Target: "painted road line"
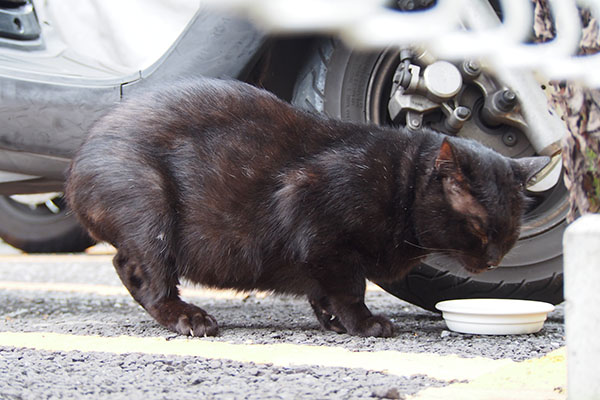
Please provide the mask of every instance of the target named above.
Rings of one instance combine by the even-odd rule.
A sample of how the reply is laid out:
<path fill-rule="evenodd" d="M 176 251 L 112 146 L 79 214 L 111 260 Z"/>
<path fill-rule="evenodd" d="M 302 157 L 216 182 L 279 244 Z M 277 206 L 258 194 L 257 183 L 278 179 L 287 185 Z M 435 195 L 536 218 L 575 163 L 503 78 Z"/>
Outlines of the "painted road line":
<path fill-rule="evenodd" d="M 14 263 L 44 263 L 67 262 L 73 263 L 74 262 L 90 262 L 90 261 L 107 263 L 112 265 L 112 260 L 115 254 L 111 255 L 102 254 L 98 255 L 94 254 L 82 254 L 18 254 L 0 255 L 0 263 L 4 264 L 13 262 Z"/>
<path fill-rule="evenodd" d="M 115 255 L 117 251 L 114 247 L 106 243 L 99 243 L 94 246 L 90 247 L 85 250 L 85 253 L 91 255 Z"/>
<path fill-rule="evenodd" d="M 130 295 L 124 286 L 98 285 L 94 284 L 76 283 L 44 282 L 0 281 L 0 289 L 8 290 L 57 292 L 70 293 L 92 294 L 104 296 L 119 296 Z M 243 299 L 247 297 L 249 293 L 243 293 L 230 290 L 197 289 L 191 288 L 182 288 L 180 292 L 183 297 L 193 297 L 223 299 Z M 268 296 L 267 292 L 257 292 L 252 295 L 260 298 Z"/>
<path fill-rule="evenodd" d="M 8 281 L 0 281 L 0 289 L 6 290 L 27 291 L 67 292 L 72 293 L 97 294 L 98 295 L 109 296 L 124 295 L 128 294 L 127 290 L 123 287 L 104 285 L 98 285 L 79 283 L 44 282 L 30 282 Z"/>
<path fill-rule="evenodd" d="M 517 363 L 508 359 L 494 360 L 481 357 L 465 358 L 454 355 L 440 355 L 424 353 L 404 353 L 396 351 L 357 352 L 338 347 L 303 345 L 283 343 L 273 344 L 236 344 L 212 341 L 204 338 L 183 338 L 175 340 L 167 340 L 163 338 L 134 337 L 128 336 L 114 337 L 84 336 L 43 332 L 0 332 L 0 346 L 7 346 L 52 351 L 79 351 L 90 352 L 159 354 L 164 355 L 195 356 L 212 359 L 225 359 L 242 362 L 251 362 L 259 364 L 271 364 L 284 367 L 310 365 L 327 367 L 358 368 L 406 377 L 417 375 L 426 375 L 431 378 L 445 381 L 460 380 L 472 380 L 492 373 L 501 369 L 514 367 Z"/>
<path fill-rule="evenodd" d="M 540 358 L 525 361 L 502 367 L 494 371 L 482 375 L 465 383 L 457 383 L 441 388 L 428 388 L 409 398 L 411 400 L 445 400 L 450 399 L 473 400 L 498 400 L 502 399 L 521 400 L 562 400 L 567 398 L 566 386 L 567 382 L 566 359 L 566 347 L 562 347 Z"/>
<path fill-rule="evenodd" d="M 119 286 L 79 283 L 47 282 L 0 281 L 0 290 L 42 291 L 72 293 L 94 294 L 104 296 L 111 296 L 130 295 L 124 286 Z M 253 297 L 260 298 L 264 298 L 270 295 L 268 292 L 257 291 L 251 292 L 240 292 L 233 290 L 184 287 L 183 287 L 180 290 L 181 297 L 225 299 L 242 299 L 247 298 L 251 293 Z M 374 285 L 368 285 L 367 291 L 382 291 L 382 289 Z"/>
<path fill-rule="evenodd" d="M 112 246 L 106 243 L 100 243 L 86 249 L 84 253 L 75 253 L 67 254 L 63 253 L 59 254 L 54 254 L 50 253 L 46 254 L 31 254 L 25 253 L 20 250 L 0 241 L 0 260 L 6 259 L 9 257 L 14 257 L 20 260 L 26 257 L 35 257 L 39 259 L 46 257 L 65 257 L 70 258 L 79 257 L 87 255 L 107 255 L 114 256 L 116 253 L 116 249 Z"/>

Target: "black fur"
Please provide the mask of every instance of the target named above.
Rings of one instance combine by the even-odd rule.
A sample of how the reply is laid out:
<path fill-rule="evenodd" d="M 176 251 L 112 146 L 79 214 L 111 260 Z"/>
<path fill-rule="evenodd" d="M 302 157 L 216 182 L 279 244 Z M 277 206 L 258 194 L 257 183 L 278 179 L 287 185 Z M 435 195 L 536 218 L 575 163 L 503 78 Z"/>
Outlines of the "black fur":
<path fill-rule="evenodd" d="M 307 296 L 323 328 L 359 335 L 392 336 L 392 324 L 384 317 L 372 315 L 364 304 L 365 278 L 381 281 L 397 279 L 429 252 L 440 250 L 457 256 L 470 271 L 480 271 L 499 260 L 516 241 L 524 205 L 523 186 L 527 173 L 519 164 L 471 141 L 445 137 L 430 131 L 415 132 L 335 121 L 296 110 L 267 92 L 242 83 L 207 79 L 181 84 L 127 101 L 96 123 L 71 165 L 66 193 L 73 211 L 96 239 L 111 243 L 119 250 L 113 261 L 119 276 L 134 298 L 161 324 L 181 334 L 216 335 L 218 323 L 202 309 L 179 300 L 177 287 L 180 278 L 214 287 L 244 290 L 256 289 Z"/>

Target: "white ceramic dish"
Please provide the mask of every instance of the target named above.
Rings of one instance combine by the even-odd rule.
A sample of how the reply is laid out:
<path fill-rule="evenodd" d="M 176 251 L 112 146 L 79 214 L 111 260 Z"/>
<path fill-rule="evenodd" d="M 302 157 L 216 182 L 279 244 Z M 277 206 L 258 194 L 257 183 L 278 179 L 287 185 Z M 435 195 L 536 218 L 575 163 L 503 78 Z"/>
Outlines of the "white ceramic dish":
<path fill-rule="evenodd" d="M 443 313 L 443 317 L 449 329 L 457 332 L 475 334 L 500 335 L 535 333 L 542 329 L 548 313 L 555 309 L 552 304 L 537 301 L 508 299 L 458 299 L 456 300 L 448 300 L 437 303 L 435 307 Z"/>

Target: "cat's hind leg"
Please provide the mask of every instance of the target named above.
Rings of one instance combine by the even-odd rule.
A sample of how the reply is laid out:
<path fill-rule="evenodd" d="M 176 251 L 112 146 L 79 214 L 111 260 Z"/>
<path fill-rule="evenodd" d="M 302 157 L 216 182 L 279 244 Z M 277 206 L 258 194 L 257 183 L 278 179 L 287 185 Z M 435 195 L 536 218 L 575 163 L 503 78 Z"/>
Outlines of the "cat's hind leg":
<path fill-rule="evenodd" d="M 159 259 L 151 260 L 136 256 L 140 253 L 130 249 L 120 248 L 114 258 L 113 263 L 120 278 L 132 296 L 157 322 L 176 333 L 193 336 L 215 336 L 218 332 L 218 324 L 213 317 L 197 306 L 187 303 L 180 299 L 177 287 L 178 281 L 176 276 L 156 276 L 158 271 L 168 270 L 161 265 L 153 265 L 165 261 Z"/>

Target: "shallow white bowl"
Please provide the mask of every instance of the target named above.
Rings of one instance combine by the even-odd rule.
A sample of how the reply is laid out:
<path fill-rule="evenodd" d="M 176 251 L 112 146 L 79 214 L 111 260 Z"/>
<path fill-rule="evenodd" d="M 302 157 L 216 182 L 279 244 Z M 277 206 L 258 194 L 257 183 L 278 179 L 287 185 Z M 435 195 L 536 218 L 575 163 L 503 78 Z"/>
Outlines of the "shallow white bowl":
<path fill-rule="evenodd" d="M 463 333 L 495 335 L 520 334 L 534 333 L 541 330 L 548 313 L 555 309 L 552 304 L 537 301 L 508 299 L 486 299 L 466 299 L 448 300 L 437 303 L 435 307 L 442 312 L 444 320 L 450 330 Z"/>

